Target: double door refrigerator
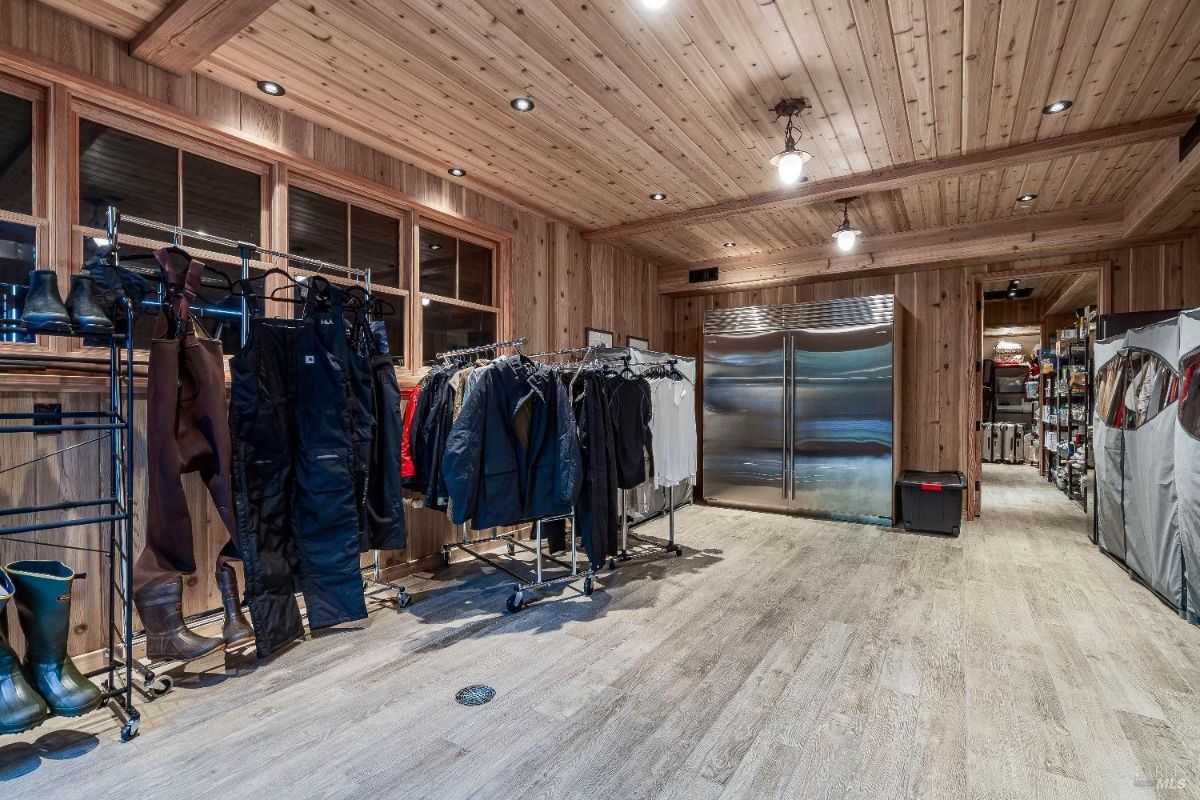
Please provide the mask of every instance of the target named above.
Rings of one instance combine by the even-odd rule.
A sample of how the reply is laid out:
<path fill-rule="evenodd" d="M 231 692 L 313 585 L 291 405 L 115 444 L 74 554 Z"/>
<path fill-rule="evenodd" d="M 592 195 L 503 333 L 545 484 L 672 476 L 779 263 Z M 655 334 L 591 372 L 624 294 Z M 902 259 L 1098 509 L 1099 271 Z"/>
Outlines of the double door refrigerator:
<path fill-rule="evenodd" d="M 789 305 L 712 310 L 704 315 L 702 496 L 711 504 L 808 515 L 888 525 L 894 523 L 897 440 L 898 329 L 893 295 L 867 297 Z"/>

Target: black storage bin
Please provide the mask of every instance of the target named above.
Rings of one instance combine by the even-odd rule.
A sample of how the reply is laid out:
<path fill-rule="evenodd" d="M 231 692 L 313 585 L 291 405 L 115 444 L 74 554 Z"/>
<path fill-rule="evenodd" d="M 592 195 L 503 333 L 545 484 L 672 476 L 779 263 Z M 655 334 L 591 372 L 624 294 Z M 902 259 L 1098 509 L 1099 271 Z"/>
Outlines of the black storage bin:
<path fill-rule="evenodd" d="M 923 531 L 958 535 L 960 530 L 963 494 L 966 488 L 966 477 L 960 472 L 937 472 L 905 471 L 901 474 L 898 484 L 900 489 L 903 524 L 906 531 Z"/>

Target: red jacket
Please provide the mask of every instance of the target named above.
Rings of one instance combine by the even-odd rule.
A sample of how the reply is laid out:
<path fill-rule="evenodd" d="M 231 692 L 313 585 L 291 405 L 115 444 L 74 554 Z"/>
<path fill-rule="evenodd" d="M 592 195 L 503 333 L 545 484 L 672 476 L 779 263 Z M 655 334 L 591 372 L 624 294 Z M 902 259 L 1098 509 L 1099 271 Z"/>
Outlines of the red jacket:
<path fill-rule="evenodd" d="M 400 455 L 401 463 L 401 479 L 407 479 L 415 476 L 415 467 L 412 456 L 410 434 L 414 413 L 416 408 L 420 390 L 420 386 L 415 386 L 403 393 L 405 400 Z"/>

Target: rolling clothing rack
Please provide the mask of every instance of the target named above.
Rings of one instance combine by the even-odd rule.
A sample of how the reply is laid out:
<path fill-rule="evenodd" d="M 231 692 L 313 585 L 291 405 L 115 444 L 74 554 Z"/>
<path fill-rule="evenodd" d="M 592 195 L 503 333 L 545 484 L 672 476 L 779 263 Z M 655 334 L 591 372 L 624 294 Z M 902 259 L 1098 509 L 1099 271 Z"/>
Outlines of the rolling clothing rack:
<path fill-rule="evenodd" d="M 53 521 L 40 521 L 0 528 L 0 540 L 10 541 L 98 554 L 107 564 L 108 587 L 105 662 L 100 672 L 103 703 L 112 707 L 121 724 L 120 737 L 125 742 L 137 736 L 141 717 L 133 702 L 135 658 L 134 653 L 132 572 L 133 562 L 132 506 L 134 457 L 134 354 L 131 334 L 88 334 L 84 338 L 108 340 L 108 408 L 96 411 L 12 413 L 0 414 L 0 434 L 30 433 L 99 432 L 98 436 L 10 466 L 3 471 L 32 465 L 90 443 L 109 438 L 109 485 L 106 497 L 4 509 L 0 510 L 0 518 L 24 515 L 37 519 L 43 513 L 88 509 L 91 516 Z M 94 525 L 107 529 L 106 545 L 97 547 L 62 544 L 35 538 L 16 538 L 22 534 L 35 534 Z M 0 322 L 0 332 L 28 332 L 19 320 L 4 320 Z M 132 331 L 134 315 L 131 302 L 121 299 L 128 331 Z M 36 335 L 82 336 L 78 333 L 40 333 Z M 54 368 L 68 370 L 73 366 L 65 362 Z M 86 573 L 77 573 L 76 579 L 86 579 Z"/>
<path fill-rule="evenodd" d="M 574 534 L 574 511 L 568 515 L 532 520 L 535 547 L 517 539 L 514 533 L 498 533 L 494 528 L 491 537 L 470 540 L 467 523 L 461 525 L 462 540 L 443 544 L 442 556 L 444 564 L 448 565 L 455 550 L 463 551 L 474 559 L 487 564 L 514 578 L 513 592 L 505 604 L 510 612 L 517 613 L 526 605 L 526 594 L 541 591 L 558 584 L 568 584 L 583 578 L 583 595 L 591 595 L 594 590 L 595 564 L 581 577 L 578 566 L 578 544 Z M 544 553 L 542 528 L 543 522 L 571 520 L 571 558 L 569 563 Z M 435 360 L 443 361 L 456 357 L 515 348 L 519 354 L 528 340 L 525 336 L 520 338 L 438 353 Z M 533 579 L 511 568 L 518 548 L 535 554 Z M 475 549 L 479 545 L 499 543 L 506 543 L 508 563 Z M 544 572 L 546 560 L 568 570 L 568 574 L 547 578 Z"/>
<path fill-rule="evenodd" d="M 270 256 L 315 268 L 315 272 L 331 271 L 344 274 L 347 278 L 361 280 L 368 295 L 371 287 L 371 272 L 295 254 L 130 215 L 121 214 L 117 206 L 108 206 L 105 217 L 105 232 L 109 243 L 111 265 L 119 266 L 120 227 L 123 222 L 169 234 L 175 244 L 180 245 L 184 236 L 190 239 L 237 249 L 241 262 L 241 280 L 249 281 L 251 254 Z M 181 662 L 169 661 L 156 664 L 131 659 L 132 668 L 142 677 L 141 689 L 151 699 L 170 691 L 173 685 L 172 678 L 164 673 L 182 666 Z M 372 550 L 372 564 L 364 569 L 364 589 L 370 598 L 391 591 L 400 607 L 411 605 L 412 597 L 402 585 L 383 580 L 380 551 Z M 244 347 L 248 340 L 252 314 L 248 298 L 242 295 L 240 310 L 220 309 L 198 304 L 191 307 L 190 312 L 197 317 L 239 322 L 240 344 Z M 223 612 L 215 610 L 190 617 L 188 624 L 200 625 L 219 619 Z M 132 639 L 132 645 L 144 640 L 144 634 Z M 132 354 L 132 336 L 127 338 L 129 350 Z M 132 312 L 128 330 L 132 331 Z"/>

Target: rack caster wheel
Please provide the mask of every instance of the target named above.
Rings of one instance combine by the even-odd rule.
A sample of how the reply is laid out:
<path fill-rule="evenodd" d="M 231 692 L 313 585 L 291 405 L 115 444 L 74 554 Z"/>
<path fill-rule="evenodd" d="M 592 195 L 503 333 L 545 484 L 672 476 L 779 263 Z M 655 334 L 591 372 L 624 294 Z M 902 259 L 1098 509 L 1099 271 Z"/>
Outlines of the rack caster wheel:
<path fill-rule="evenodd" d="M 166 675 L 159 677 L 147 676 L 145 688 L 150 700 L 159 697 L 171 691 L 173 687 L 173 679 L 170 675 Z"/>
<path fill-rule="evenodd" d="M 683 551 L 681 547 L 680 546 L 676 546 L 673 551 L 677 557 L 682 557 L 683 553 Z"/>
<path fill-rule="evenodd" d="M 120 731 L 120 740 L 123 742 L 129 742 L 138 735 L 140 718 L 133 718 L 124 724 Z"/>
<path fill-rule="evenodd" d="M 583 585 L 583 592 L 585 596 L 591 596 L 594 591 L 594 583 L 593 578 L 589 577 L 585 579 Z"/>
<path fill-rule="evenodd" d="M 515 555 L 515 546 L 511 542 L 508 543 L 506 548 L 507 552 L 507 555 L 511 557 Z"/>
<path fill-rule="evenodd" d="M 525 604 L 524 597 L 522 592 L 516 592 L 506 600 L 506 606 L 508 611 L 515 614 L 521 611 Z"/>
<path fill-rule="evenodd" d="M 451 561 L 450 551 L 443 550 L 442 557 L 443 565 L 447 567 L 450 565 Z"/>
<path fill-rule="evenodd" d="M 616 570 L 617 566 L 617 562 L 614 558 L 610 558 L 608 565 L 609 570 Z"/>
<path fill-rule="evenodd" d="M 397 602 L 400 608 L 407 608 L 413 601 L 413 596 L 405 591 L 404 589 L 400 589 L 397 594 Z"/>

